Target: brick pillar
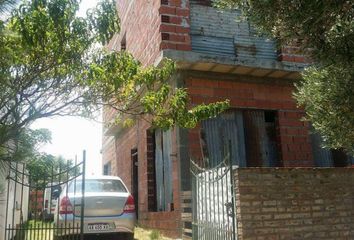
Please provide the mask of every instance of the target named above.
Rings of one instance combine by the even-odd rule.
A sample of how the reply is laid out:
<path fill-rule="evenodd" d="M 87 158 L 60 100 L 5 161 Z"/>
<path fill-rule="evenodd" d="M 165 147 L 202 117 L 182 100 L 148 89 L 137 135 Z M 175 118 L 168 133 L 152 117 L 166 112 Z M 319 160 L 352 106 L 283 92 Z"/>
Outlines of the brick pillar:
<path fill-rule="evenodd" d="M 161 0 L 161 6 L 159 11 L 161 18 L 161 24 L 160 28 L 161 36 L 162 40 L 160 46 L 160 50 L 167 49 L 171 49 L 185 51 L 191 51 L 190 26 L 190 11 L 189 0 Z"/>
<path fill-rule="evenodd" d="M 282 162 L 284 167 L 313 167 L 314 165 L 311 143 L 309 132 L 309 127 L 308 122 L 302 121 L 301 120 L 305 113 L 298 111 L 289 111 L 283 110 L 278 112 L 279 139 L 281 148 Z"/>

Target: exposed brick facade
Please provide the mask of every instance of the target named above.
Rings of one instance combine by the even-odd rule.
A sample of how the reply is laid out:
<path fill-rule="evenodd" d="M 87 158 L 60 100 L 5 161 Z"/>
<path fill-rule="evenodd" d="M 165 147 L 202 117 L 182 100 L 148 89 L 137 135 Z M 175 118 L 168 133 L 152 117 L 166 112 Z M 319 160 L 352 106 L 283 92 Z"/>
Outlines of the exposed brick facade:
<path fill-rule="evenodd" d="M 154 207 L 156 199 L 154 199 L 154 180 L 153 169 L 155 162 L 154 156 L 152 151 L 153 145 L 152 137 L 149 131 L 150 126 L 148 122 L 140 120 L 138 120 L 136 125 L 131 128 L 123 130 L 116 138 L 114 150 L 115 154 L 113 159 L 110 160 L 115 162 L 117 166 L 113 173 L 121 177 L 131 192 L 132 188 L 132 166 L 131 149 L 138 149 L 138 157 L 139 201 L 138 205 L 139 213 L 139 223 L 143 226 L 158 229 L 163 233 L 169 236 L 178 238 L 181 234 L 181 215 L 179 199 L 180 194 L 179 169 L 178 161 L 176 157 L 172 158 L 173 197 L 174 209 L 173 211 L 160 212 L 155 212 Z M 172 155 L 176 155 L 176 138 L 174 133 L 172 140 L 173 142 Z"/>
<path fill-rule="evenodd" d="M 192 77 L 188 73 L 176 77 L 188 90 L 192 105 L 230 99 L 232 108 L 241 109 L 255 109 L 272 110 L 277 113 L 277 135 L 279 142 L 279 153 L 283 166 L 313 166 L 313 162 L 308 134 L 308 125 L 299 120 L 303 115 L 303 110 L 297 108 L 292 95 L 293 88 L 292 83 L 284 79 L 273 79 L 226 74 L 215 77 L 204 76 Z M 177 134 L 177 130 L 172 131 L 172 166 L 173 210 L 162 212 L 155 211 L 154 167 L 155 161 L 154 157 L 152 136 L 149 132 L 150 125 L 147 121 L 137 120 L 136 125 L 131 128 L 109 133 L 113 136 L 103 136 L 103 164 L 111 161 L 112 173 L 121 177 L 131 191 L 132 187 L 132 164 L 131 149 L 138 149 L 138 157 L 139 199 L 138 203 L 139 215 L 139 222 L 142 226 L 159 229 L 165 234 L 171 237 L 181 237 L 182 231 L 181 198 L 181 172 L 189 171 L 189 169 L 180 169 L 182 160 L 190 157 L 197 158 L 201 156 L 199 133 L 199 128 L 190 130 L 183 139 Z M 117 6 L 121 21 L 121 32 L 114 37 L 108 47 L 120 51 L 123 42 L 126 49 L 145 66 L 156 64 L 165 50 L 191 51 L 190 22 L 190 0 L 117 0 Z M 103 119 L 105 123 L 110 122 L 116 113 L 113 109 L 105 109 L 103 113 Z M 177 142 L 188 143 L 188 154 L 182 154 Z M 211 5 L 209 0 L 201 0 L 197 2 L 205 6 Z M 246 72 L 251 72 L 252 68 L 248 67 Z M 289 73 L 283 71 L 284 76 Z M 279 60 L 290 61 L 281 58 Z"/>
<path fill-rule="evenodd" d="M 191 51 L 191 41 L 189 33 L 190 31 L 190 21 L 189 17 L 190 15 L 189 4 L 189 0 L 161 0 L 161 6 L 159 12 L 161 15 L 161 24 L 160 29 L 162 40 L 160 47 L 161 50 L 167 49 L 171 49 L 185 51 Z"/>
<path fill-rule="evenodd" d="M 275 84 L 270 80 L 267 84 L 263 81 L 267 79 L 258 79 L 264 82 L 243 82 L 238 75 L 232 80 L 197 78 L 190 78 L 186 80 L 186 85 L 193 105 L 204 103 L 211 103 L 229 98 L 232 108 L 273 110 L 277 111 L 278 119 L 278 137 L 282 166 L 288 167 L 293 166 L 314 166 L 308 128 L 308 123 L 299 120 L 305 115 L 302 109 L 297 108 L 296 103 L 292 96 L 292 91 L 295 89 L 291 83 Z M 199 135 L 199 127 L 190 131 L 189 137 L 190 145 L 190 153 L 193 158 L 201 158 Z"/>
<path fill-rule="evenodd" d="M 346 168 L 319 169 L 301 168 L 296 169 L 286 168 L 273 169 L 269 168 L 260 168 L 244 169 L 240 168 L 234 172 L 238 229 L 238 240 L 262 240 L 266 239 L 279 240 L 301 240 L 306 239 L 349 240 L 354 239 L 354 169 Z"/>

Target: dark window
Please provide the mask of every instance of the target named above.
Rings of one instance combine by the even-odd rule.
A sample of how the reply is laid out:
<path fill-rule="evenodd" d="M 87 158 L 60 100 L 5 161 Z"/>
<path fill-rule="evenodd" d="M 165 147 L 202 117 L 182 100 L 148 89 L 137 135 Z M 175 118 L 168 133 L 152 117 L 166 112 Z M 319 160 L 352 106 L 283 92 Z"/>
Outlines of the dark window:
<path fill-rule="evenodd" d="M 230 153 L 233 165 L 237 165 L 243 167 L 274 167 L 280 165 L 277 140 L 276 135 L 276 111 L 250 110 L 232 110 L 222 114 L 216 118 L 206 120 L 202 122 L 201 137 L 203 154 L 208 166 L 205 167 L 214 167 L 224 160 L 227 155 Z"/>
<path fill-rule="evenodd" d="M 191 3 L 194 3 L 199 5 L 208 6 L 212 6 L 212 0 L 191 0 Z"/>
<path fill-rule="evenodd" d="M 120 46 L 121 51 L 126 51 L 127 48 L 126 35 L 125 33 L 121 41 L 121 48 Z"/>
<path fill-rule="evenodd" d="M 104 165 L 103 171 L 103 175 L 111 175 L 111 162 L 108 162 L 108 163 Z"/>
<path fill-rule="evenodd" d="M 131 150 L 132 170 L 131 172 L 132 176 L 131 175 L 132 183 L 132 190 L 131 192 L 133 196 L 135 204 L 136 212 L 136 216 L 138 219 L 139 215 L 138 217 L 139 209 L 138 211 L 139 203 L 139 178 L 138 174 L 139 172 L 138 149 L 136 148 L 132 149 Z"/>

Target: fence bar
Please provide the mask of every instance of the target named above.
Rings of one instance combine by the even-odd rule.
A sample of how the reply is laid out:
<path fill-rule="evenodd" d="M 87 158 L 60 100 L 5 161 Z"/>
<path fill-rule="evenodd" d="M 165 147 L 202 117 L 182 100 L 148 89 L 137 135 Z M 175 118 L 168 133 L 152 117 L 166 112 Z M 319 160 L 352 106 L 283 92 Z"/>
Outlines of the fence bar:
<path fill-rule="evenodd" d="M 231 199 L 232 207 L 231 211 L 232 217 L 232 239 L 235 240 L 236 240 L 236 235 L 235 216 L 235 207 L 234 190 L 232 166 L 232 148 L 231 141 L 229 141 L 229 169 L 231 185 L 231 190 L 230 188 L 231 195 Z"/>
<path fill-rule="evenodd" d="M 82 193 L 81 200 L 81 216 L 80 223 L 81 221 L 80 232 L 80 240 L 84 240 L 84 234 L 83 236 L 84 228 L 84 205 L 85 187 L 85 174 L 86 168 L 85 170 L 86 160 L 86 152 L 84 149 L 83 153 L 82 172 L 82 178 L 81 195 Z"/>

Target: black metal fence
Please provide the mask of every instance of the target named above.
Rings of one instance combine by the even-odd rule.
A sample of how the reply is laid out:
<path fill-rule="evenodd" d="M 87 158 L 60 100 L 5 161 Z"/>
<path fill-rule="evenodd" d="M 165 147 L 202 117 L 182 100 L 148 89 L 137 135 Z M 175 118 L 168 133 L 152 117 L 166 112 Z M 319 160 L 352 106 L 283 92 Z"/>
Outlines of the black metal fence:
<path fill-rule="evenodd" d="M 8 164 L 7 183 L 7 189 L 5 221 L 5 233 L 4 240 L 32 240 L 83 239 L 83 231 L 85 171 L 86 158 L 84 150 L 82 162 L 77 162 L 69 161 L 65 163 L 54 164 L 50 166 L 42 166 L 40 174 L 35 172 L 30 174 L 26 168 L 25 164 L 14 162 Z M 81 187 L 77 189 L 76 180 L 81 181 Z"/>
<path fill-rule="evenodd" d="M 192 231 L 193 239 L 197 240 L 234 240 L 237 238 L 236 229 L 235 202 L 233 190 L 232 165 L 228 156 L 223 161 L 213 168 L 209 168 L 204 161 L 195 162 L 191 160 L 192 190 Z"/>

